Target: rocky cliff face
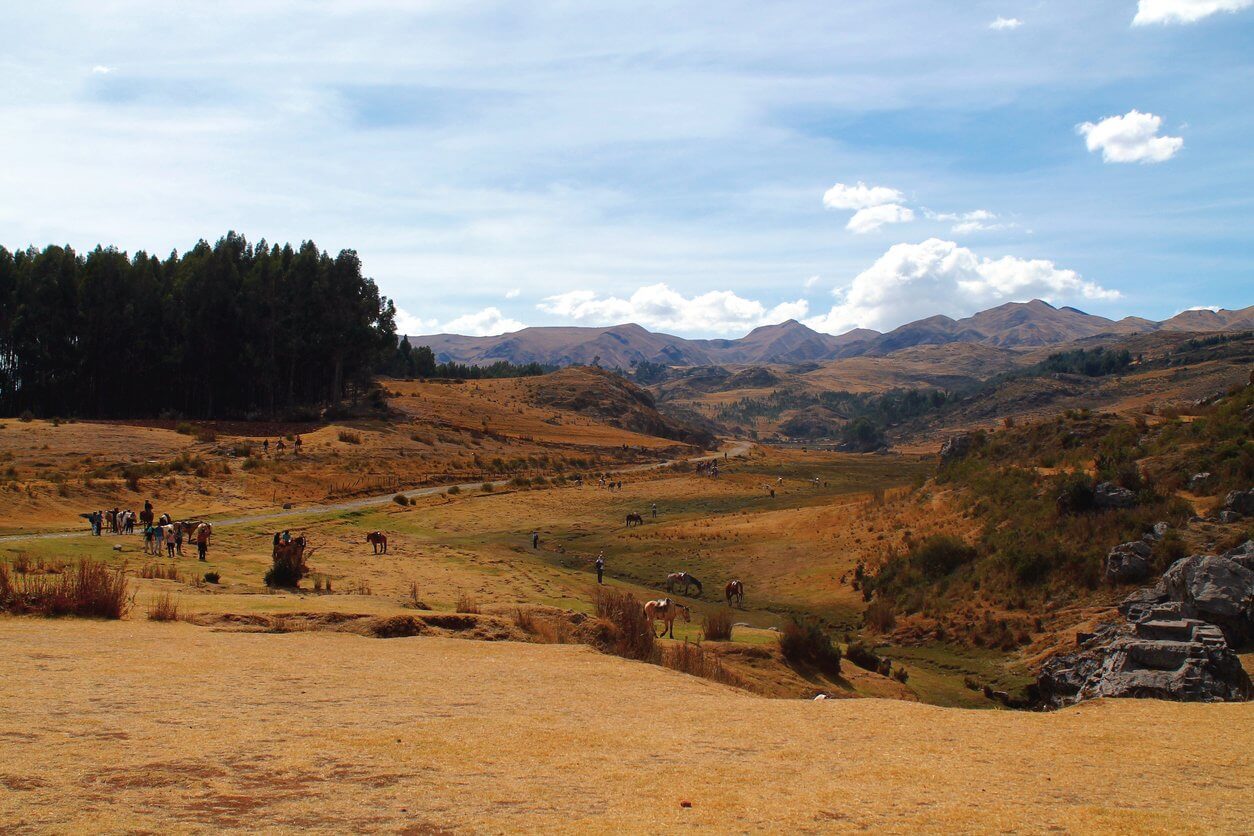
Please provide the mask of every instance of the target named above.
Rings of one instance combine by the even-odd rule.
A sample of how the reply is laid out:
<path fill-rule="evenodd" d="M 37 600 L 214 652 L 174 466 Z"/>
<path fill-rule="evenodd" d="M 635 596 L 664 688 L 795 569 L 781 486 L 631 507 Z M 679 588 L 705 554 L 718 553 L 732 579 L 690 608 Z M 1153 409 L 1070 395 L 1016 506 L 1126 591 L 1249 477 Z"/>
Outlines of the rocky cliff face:
<path fill-rule="evenodd" d="M 1251 681 L 1232 648 L 1254 642 L 1254 540 L 1223 555 L 1194 555 L 1175 562 L 1155 586 L 1134 592 L 1119 606 L 1125 621 L 1107 624 L 1094 633 L 1077 636 L 1078 651 L 1049 659 L 1039 676 L 1034 696 L 1038 705 L 1057 707 L 1097 697 L 1138 697 L 1188 701 L 1245 701 L 1252 697 Z"/>

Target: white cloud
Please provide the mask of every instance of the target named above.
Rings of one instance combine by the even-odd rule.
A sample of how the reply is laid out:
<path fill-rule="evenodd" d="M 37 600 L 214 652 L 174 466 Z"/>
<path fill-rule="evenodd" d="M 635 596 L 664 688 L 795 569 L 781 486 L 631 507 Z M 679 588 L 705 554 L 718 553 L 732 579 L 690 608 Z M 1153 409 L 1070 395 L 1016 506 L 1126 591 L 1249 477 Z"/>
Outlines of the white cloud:
<path fill-rule="evenodd" d="M 1170 159 L 1183 147 L 1184 141 L 1181 137 L 1157 136 L 1162 123 L 1161 117 L 1150 113 L 1142 113 L 1134 109 L 1122 116 L 1110 116 L 1097 123 L 1086 122 L 1077 126 L 1077 132 L 1085 137 L 1087 149 L 1091 152 L 1101 150 L 1105 163 L 1158 163 Z"/>
<path fill-rule="evenodd" d="M 96 65 L 92 67 L 91 73 L 96 74 L 108 74 L 113 72 L 113 68 L 103 65 Z"/>
<path fill-rule="evenodd" d="M 493 336 L 520 330 L 525 327 L 524 323 L 507 317 L 497 307 L 488 307 L 483 310 L 458 317 L 444 324 L 442 331 L 448 333 L 462 334 L 472 336 Z"/>
<path fill-rule="evenodd" d="M 1202 311 L 1217 312 L 1221 310 L 1221 306 L 1216 305 L 1212 306 L 1192 306 L 1176 312 L 1175 316 L 1185 312 L 1196 311 Z"/>
<path fill-rule="evenodd" d="M 994 21 L 989 24 L 988 28 L 994 30 L 1012 30 L 1018 28 L 1023 25 L 1023 21 L 1016 18 L 1008 18 L 999 16 Z"/>
<path fill-rule="evenodd" d="M 993 212 L 982 209 L 961 213 L 938 213 L 924 210 L 926 215 L 929 219 L 950 222 L 954 222 L 951 231 L 956 234 L 969 234 L 974 232 L 989 231 L 1010 228 L 1017 225 L 1012 223 L 997 222 L 998 216 Z"/>
<path fill-rule="evenodd" d="M 885 204 L 899 203 L 904 200 L 904 195 L 896 189 L 879 186 L 868 186 L 860 180 L 854 187 L 837 182 L 823 194 L 823 204 L 828 208 L 834 209 L 855 210 L 869 208 Z"/>
<path fill-rule="evenodd" d="M 830 333 L 842 333 L 858 326 L 887 330 L 908 322 L 941 313 L 955 317 L 965 316 L 999 303 L 1040 298 L 1053 302 L 1072 300 L 1107 300 L 1118 298 L 1118 291 L 1108 290 L 1046 260 L 1009 257 L 987 259 L 953 242 L 934 238 L 915 244 L 896 244 L 836 295 L 837 303 L 828 313 L 805 321 L 810 327 Z"/>
<path fill-rule="evenodd" d="M 821 276 L 817 275 L 812 275 L 805 280 L 803 284 L 804 290 L 808 292 L 812 290 L 817 284 L 821 280 Z"/>
<path fill-rule="evenodd" d="M 504 295 L 506 299 L 513 299 L 518 297 L 521 293 L 521 288 L 513 288 L 507 291 Z"/>
<path fill-rule="evenodd" d="M 912 210 L 906 207 L 895 204 L 886 204 L 860 209 L 847 222 L 846 228 L 856 234 L 865 234 L 877 230 L 885 224 L 910 222 L 915 218 Z"/>
<path fill-rule="evenodd" d="M 396 311 L 395 319 L 398 335 L 420 335 L 429 333 L 439 325 L 436 319 L 426 320 L 416 316 L 403 309 L 398 307 Z"/>
<path fill-rule="evenodd" d="M 639 288 L 628 298 L 601 295 L 589 290 L 576 290 L 546 298 L 537 307 L 544 312 L 583 324 L 617 324 L 633 322 L 648 328 L 680 330 L 686 333 L 740 334 L 754 327 L 802 317 L 809 313 L 806 300 L 782 303 L 769 308 L 759 301 L 743 298 L 731 291 L 713 291 L 693 297 L 686 297 L 662 283 Z"/>
<path fill-rule="evenodd" d="M 1138 9 L 1133 21 L 1133 25 L 1192 23 L 1219 12 L 1236 12 L 1254 5 L 1254 0 L 1139 0 Z"/>

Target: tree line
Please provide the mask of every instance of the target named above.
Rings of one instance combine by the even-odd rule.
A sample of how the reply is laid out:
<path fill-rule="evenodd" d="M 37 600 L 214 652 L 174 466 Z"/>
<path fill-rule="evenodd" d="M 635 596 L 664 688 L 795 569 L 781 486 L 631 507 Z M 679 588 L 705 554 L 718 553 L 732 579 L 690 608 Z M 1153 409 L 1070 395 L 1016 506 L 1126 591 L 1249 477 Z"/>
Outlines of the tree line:
<path fill-rule="evenodd" d="M 557 367 L 536 363 L 516 364 L 502 360 L 486 365 L 463 364 L 454 362 L 439 362 L 429 346 L 412 347 L 406 335 L 401 340 L 395 352 L 381 368 L 382 373 L 400 378 L 437 379 L 489 379 L 544 375 Z"/>
<path fill-rule="evenodd" d="M 370 391 L 372 374 L 396 349 L 394 306 L 362 272 L 360 258 L 350 249 L 333 256 L 308 241 L 299 245 L 251 244 L 233 231 L 212 245 L 202 240 L 182 255 L 174 252 L 164 259 L 141 251 L 133 255 L 100 246 L 84 255 L 62 245 L 10 252 L 0 246 L 0 414 L 31 413 L 44 416 L 143 417 L 173 414 L 205 418 L 315 417 L 319 408 L 339 406 Z"/>

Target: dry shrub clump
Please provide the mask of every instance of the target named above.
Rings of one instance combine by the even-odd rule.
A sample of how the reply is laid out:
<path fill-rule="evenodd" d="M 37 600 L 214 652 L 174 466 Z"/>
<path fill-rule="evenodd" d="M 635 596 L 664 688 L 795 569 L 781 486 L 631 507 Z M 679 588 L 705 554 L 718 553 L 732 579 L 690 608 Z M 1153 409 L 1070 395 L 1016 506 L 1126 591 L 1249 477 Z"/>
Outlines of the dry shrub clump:
<path fill-rule="evenodd" d="M 111 570 L 102 562 L 84 560 L 71 570 L 56 574 L 12 573 L 8 563 L 0 563 L 0 610 L 22 614 L 33 614 L 45 616 L 74 616 L 119 619 L 125 614 L 131 604 L 124 569 Z"/>
<path fill-rule="evenodd" d="M 155 600 L 148 610 L 148 619 L 152 621 L 176 621 L 179 617 L 179 609 L 177 601 L 168 593 L 164 593 Z"/>
<path fill-rule="evenodd" d="M 362 443 L 361 436 L 357 433 L 342 430 L 338 431 L 338 441 L 348 444 L 359 445 Z"/>
<path fill-rule="evenodd" d="M 176 566 L 167 564 L 151 563 L 142 567 L 140 571 L 140 577 L 146 579 L 160 579 L 178 581 L 182 580 L 181 576 Z"/>
<path fill-rule="evenodd" d="M 817 622 L 811 621 L 802 622 L 794 619 L 784 626 L 779 635 L 779 644 L 782 655 L 793 665 L 808 664 L 829 673 L 836 674 L 840 672 L 841 652 L 831 641 L 829 636 Z"/>
<path fill-rule="evenodd" d="M 882 600 L 876 600 L 867 607 L 864 613 L 864 624 L 870 629 L 880 633 L 885 633 L 890 631 L 897 625 L 893 608 L 889 602 Z"/>
<path fill-rule="evenodd" d="M 719 654 L 707 651 L 698 644 L 685 641 L 681 643 L 675 643 L 662 648 L 661 661 L 662 666 L 678 671 L 736 687 L 745 687 L 742 679 L 723 666 Z"/>
<path fill-rule="evenodd" d="M 610 646 L 611 652 L 622 657 L 644 661 L 654 661 L 657 655 L 657 644 L 653 626 L 644 614 L 643 605 L 629 592 L 598 586 L 595 600 L 597 616 L 615 627 L 615 635 Z"/>
<path fill-rule="evenodd" d="M 460 593 L 456 603 L 456 613 L 479 614 L 481 611 L 479 605 L 475 597 L 467 593 Z"/>
<path fill-rule="evenodd" d="M 704 617 L 703 626 L 703 635 L 706 640 L 715 641 L 730 641 L 733 627 L 733 619 L 730 610 L 720 609 L 709 613 Z"/>
<path fill-rule="evenodd" d="M 272 567 L 265 573 L 264 580 L 267 587 L 296 588 L 301 579 L 310 573 L 306 562 L 304 544 L 299 540 L 295 540 L 288 544 L 281 544 L 274 549 Z"/>
<path fill-rule="evenodd" d="M 540 643 L 549 644 L 571 644 L 580 643 L 582 639 L 569 619 L 560 616 L 552 617 L 536 612 L 533 608 L 519 608 L 515 610 L 513 617 L 515 624 L 522 630 Z"/>

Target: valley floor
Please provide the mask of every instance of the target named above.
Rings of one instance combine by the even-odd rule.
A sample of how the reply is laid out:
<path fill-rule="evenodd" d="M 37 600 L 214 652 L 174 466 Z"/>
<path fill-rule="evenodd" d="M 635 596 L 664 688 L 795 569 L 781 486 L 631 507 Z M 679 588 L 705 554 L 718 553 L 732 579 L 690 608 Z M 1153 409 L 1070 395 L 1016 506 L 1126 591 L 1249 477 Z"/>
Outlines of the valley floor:
<path fill-rule="evenodd" d="M 660 668 L 597 654 L 586 647 L 477 642 L 428 637 L 377 639 L 334 633 L 253 634 L 216 632 L 182 623 L 53 621 L 3 617 L 0 621 L 0 819 L 15 831 L 398 830 L 412 834 L 467 830 L 639 831 L 681 828 L 810 832 L 838 830 L 927 831 L 1242 832 L 1253 819 L 1254 704 L 1202 705 L 1129 700 L 1096 702 L 1052 714 L 955 710 L 890 700 L 789 701 L 764 699 Z"/>

